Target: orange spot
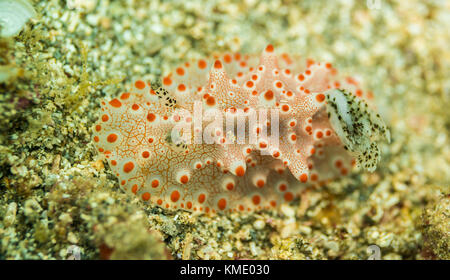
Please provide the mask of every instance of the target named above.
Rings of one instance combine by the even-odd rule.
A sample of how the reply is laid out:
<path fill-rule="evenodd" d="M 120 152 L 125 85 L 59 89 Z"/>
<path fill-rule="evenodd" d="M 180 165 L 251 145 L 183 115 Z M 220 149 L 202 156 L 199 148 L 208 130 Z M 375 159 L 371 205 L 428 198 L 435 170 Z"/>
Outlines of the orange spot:
<path fill-rule="evenodd" d="M 307 182 L 308 177 L 307 174 L 304 173 L 300 175 L 300 181 L 304 183 Z"/>
<path fill-rule="evenodd" d="M 270 90 L 269 90 L 264 94 L 264 98 L 269 101 L 273 99 L 274 95 L 272 91 Z"/>
<path fill-rule="evenodd" d="M 318 175 L 316 174 L 312 174 L 311 176 L 311 180 L 314 181 L 316 181 L 318 179 Z"/>
<path fill-rule="evenodd" d="M 253 204 L 258 205 L 260 203 L 261 199 L 259 195 L 254 195 L 252 198 L 252 200 Z"/>
<path fill-rule="evenodd" d="M 289 106 L 287 105 L 283 105 L 282 108 L 283 111 L 285 112 L 289 111 Z"/>
<path fill-rule="evenodd" d="M 172 202 L 176 202 L 178 201 L 180 197 L 180 193 L 176 190 L 174 190 L 171 194 L 171 200 Z"/>
<path fill-rule="evenodd" d="M 151 193 L 146 192 L 142 194 L 142 198 L 144 201 L 148 201 L 149 200 L 151 195 L 149 194 Z"/>
<path fill-rule="evenodd" d="M 274 50 L 274 49 L 273 45 L 269 44 L 266 48 L 266 50 L 265 48 L 266 52 L 273 52 Z"/>
<path fill-rule="evenodd" d="M 185 73 L 184 69 L 182 67 L 178 67 L 176 70 L 176 73 L 181 76 L 183 76 Z"/>
<path fill-rule="evenodd" d="M 162 205 L 163 201 L 160 199 L 158 199 L 157 203 L 158 205 Z"/>
<path fill-rule="evenodd" d="M 157 188 L 159 185 L 159 181 L 155 179 L 155 180 L 152 181 L 151 185 L 153 188 Z"/>
<path fill-rule="evenodd" d="M 234 189 L 234 183 L 231 182 L 226 185 L 227 190 L 228 190 L 230 191 Z"/>
<path fill-rule="evenodd" d="M 198 67 L 201 69 L 205 69 L 207 66 L 207 64 L 205 60 L 199 60 L 198 63 Z"/>
<path fill-rule="evenodd" d="M 203 203 L 205 200 L 206 199 L 206 195 L 204 194 L 200 194 L 198 197 L 198 201 L 199 203 Z"/>
<path fill-rule="evenodd" d="M 120 108 L 122 104 L 117 98 L 114 99 L 109 102 L 110 105 L 116 108 Z"/>
<path fill-rule="evenodd" d="M 180 181 L 182 184 L 186 184 L 189 180 L 189 177 L 187 175 L 183 175 L 182 177 L 181 175 Z"/>
<path fill-rule="evenodd" d="M 97 132 L 101 130 L 101 126 L 100 125 L 96 125 L 95 129 Z"/>
<path fill-rule="evenodd" d="M 167 86 L 170 86 L 172 83 L 172 81 L 170 77 L 168 76 L 166 77 L 164 77 L 163 80 L 163 84 Z"/>
<path fill-rule="evenodd" d="M 139 109 L 139 105 L 135 104 L 133 104 L 132 107 L 132 109 L 136 111 L 137 110 Z"/>
<path fill-rule="evenodd" d="M 295 134 L 292 134 L 291 136 L 291 140 L 294 141 L 296 141 L 297 137 Z"/>
<path fill-rule="evenodd" d="M 131 172 L 134 168 L 134 163 L 132 162 L 128 162 L 124 165 L 123 170 L 126 174 L 127 173 Z"/>
<path fill-rule="evenodd" d="M 329 130 L 327 130 L 326 133 L 327 136 L 331 136 L 331 131 Z"/>
<path fill-rule="evenodd" d="M 287 185 L 283 184 L 282 184 L 279 186 L 279 190 L 282 192 L 286 191 L 287 189 Z"/>
<path fill-rule="evenodd" d="M 230 63 L 232 60 L 232 59 L 231 55 L 227 54 L 224 55 L 224 60 L 226 63 Z"/>
<path fill-rule="evenodd" d="M 226 199 L 223 198 L 219 200 L 217 206 L 218 204 L 218 208 L 221 210 L 224 210 L 226 207 L 227 203 Z"/>
<path fill-rule="evenodd" d="M 137 184 L 134 184 L 132 187 L 132 191 L 135 195 L 137 192 L 138 188 Z"/>
<path fill-rule="evenodd" d="M 190 202 L 187 202 L 186 207 L 189 209 L 193 208 L 192 207 L 192 202 L 188 201 Z"/>
<path fill-rule="evenodd" d="M 323 102 L 325 99 L 325 95 L 323 94 L 320 94 L 316 95 L 316 100 L 319 102 Z"/>
<path fill-rule="evenodd" d="M 315 63 L 316 62 L 312 59 L 307 59 L 307 67 L 309 67 Z"/>
<path fill-rule="evenodd" d="M 282 87 L 282 83 L 281 82 L 277 82 L 276 85 L 277 88 L 281 88 Z"/>
<path fill-rule="evenodd" d="M 99 137 L 97 136 L 95 136 L 94 139 L 95 142 L 99 142 Z"/>
<path fill-rule="evenodd" d="M 186 90 L 186 86 L 184 84 L 180 84 L 178 87 L 178 90 L 181 91 L 185 91 Z"/>
<path fill-rule="evenodd" d="M 213 96 L 209 96 L 206 101 L 206 103 L 210 106 L 214 106 L 215 104 L 215 98 Z"/>
<path fill-rule="evenodd" d="M 120 99 L 125 100 L 129 98 L 130 94 L 129 92 L 125 92 L 127 93 L 123 93 L 120 97 Z"/>
<path fill-rule="evenodd" d="M 147 120 L 151 122 L 153 122 L 156 118 L 155 114 L 151 113 L 150 112 L 147 116 Z"/>
<path fill-rule="evenodd" d="M 301 81 L 303 81 L 305 79 L 303 74 L 299 74 L 301 75 L 298 75 L 298 79 Z"/>
<path fill-rule="evenodd" d="M 322 131 L 318 131 L 316 134 L 316 137 L 320 139 L 321 138 L 323 137 L 323 132 Z"/>
<path fill-rule="evenodd" d="M 110 143 L 112 143 L 116 141 L 118 137 L 116 134 L 112 133 L 113 134 L 109 134 L 107 138 L 107 141 Z"/>
<path fill-rule="evenodd" d="M 223 68 L 222 67 L 222 63 L 218 60 L 216 60 L 214 64 L 214 68 L 219 69 Z"/>
<path fill-rule="evenodd" d="M 250 88 L 253 87 L 254 83 L 251 81 L 247 81 L 246 86 Z"/>
<path fill-rule="evenodd" d="M 356 89 L 356 96 L 361 97 L 362 97 L 363 93 L 362 94 L 362 90 L 358 89 L 357 91 Z"/>
<path fill-rule="evenodd" d="M 354 79 L 351 77 L 347 77 L 346 80 L 349 84 L 358 85 L 358 82 Z"/>
<path fill-rule="evenodd" d="M 241 59 L 241 55 L 238 53 L 237 52 L 234 56 L 235 61 L 236 60 L 240 60 Z"/>
<path fill-rule="evenodd" d="M 144 158 L 148 158 L 150 155 L 148 151 L 144 151 L 142 154 L 143 159 Z"/>
<path fill-rule="evenodd" d="M 135 82 L 135 86 L 136 88 L 141 89 L 145 88 L 145 83 L 143 81 L 139 80 Z"/>
<path fill-rule="evenodd" d="M 276 201 L 272 200 L 271 202 L 270 200 L 270 204 L 272 207 L 276 207 L 277 204 Z"/>
<path fill-rule="evenodd" d="M 102 116 L 102 121 L 105 122 L 109 120 L 108 114 L 107 116 L 106 114 Z"/>
<path fill-rule="evenodd" d="M 341 170 L 341 174 L 345 176 L 346 174 L 347 176 L 348 170 L 346 168 L 342 168 Z"/>
<path fill-rule="evenodd" d="M 313 148 L 311 148 L 310 153 L 312 155 L 314 155 L 315 151 L 315 149 Z"/>
<path fill-rule="evenodd" d="M 149 143 L 153 143 L 154 139 L 153 138 L 149 138 L 148 141 Z"/>
<path fill-rule="evenodd" d="M 260 188 L 264 187 L 265 183 L 265 181 L 263 180 L 258 180 L 256 185 L 258 185 L 256 186 Z"/>
<path fill-rule="evenodd" d="M 341 168 L 342 166 L 342 161 L 341 160 L 337 160 L 334 164 L 337 168 Z"/>
<path fill-rule="evenodd" d="M 245 172 L 245 170 L 243 166 L 238 166 L 235 171 L 236 175 L 240 177 L 244 176 Z"/>
<path fill-rule="evenodd" d="M 284 195 L 284 199 L 288 202 L 292 201 L 294 197 L 292 193 L 290 192 L 286 192 Z"/>
<path fill-rule="evenodd" d="M 115 160 L 111 160 L 111 164 L 114 166 L 118 165 L 117 164 L 117 161 Z"/>

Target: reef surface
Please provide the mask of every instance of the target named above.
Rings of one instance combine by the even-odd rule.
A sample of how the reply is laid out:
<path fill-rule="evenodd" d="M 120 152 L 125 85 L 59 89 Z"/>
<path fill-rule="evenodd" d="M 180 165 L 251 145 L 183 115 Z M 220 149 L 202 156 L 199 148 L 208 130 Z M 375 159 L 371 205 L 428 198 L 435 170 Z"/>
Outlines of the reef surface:
<path fill-rule="evenodd" d="M 367 7 L 366 1 L 202 1 L 109 1 L 103 0 L 53 1 L 31 1 L 38 15 L 29 21 L 17 36 L 0 38 L 0 259 L 72 259 L 75 247 L 83 259 L 369 259 L 368 245 L 378 245 L 383 259 L 448 259 L 449 229 L 450 144 L 450 97 L 449 4 L 444 1 L 379 1 L 380 5 Z M 269 43 L 278 50 L 330 62 L 344 73 L 356 73 L 374 93 L 377 108 L 391 131 L 391 143 L 381 145 L 382 158 L 375 172 L 358 171 L 318 188 L 307 188 L 300 197 L 276 210 L 262 210 L 246 214 L 240 213 L 197 215 L 180 210 L 165 210 L 154 205 L 147 205 L 120 190 L 118 180 L 96 153 L 92 140 L 92 127 L 101 114 L 100 100 L 113 97 L 126 90 L 135 79 L 155 80 L 162 77 L 182 62 L 227 52 L 257 53 Z"/>

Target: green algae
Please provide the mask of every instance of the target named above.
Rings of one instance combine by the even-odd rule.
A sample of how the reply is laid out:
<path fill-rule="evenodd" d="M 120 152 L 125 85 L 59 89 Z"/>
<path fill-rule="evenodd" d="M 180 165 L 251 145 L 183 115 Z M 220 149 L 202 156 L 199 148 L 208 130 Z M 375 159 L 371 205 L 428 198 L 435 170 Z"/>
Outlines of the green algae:
<path fill-rule="evenodd" d="M 446 260 L 450 259 L 450 224 L 449 220 L 450 214 L 450 195 L 443 195 L 439 200 L 429 207 L 423 212 L 423 217 L 421 226 L 425 241 L 424 244 L 424 254 L 432 258 L 444 259 Z"/>

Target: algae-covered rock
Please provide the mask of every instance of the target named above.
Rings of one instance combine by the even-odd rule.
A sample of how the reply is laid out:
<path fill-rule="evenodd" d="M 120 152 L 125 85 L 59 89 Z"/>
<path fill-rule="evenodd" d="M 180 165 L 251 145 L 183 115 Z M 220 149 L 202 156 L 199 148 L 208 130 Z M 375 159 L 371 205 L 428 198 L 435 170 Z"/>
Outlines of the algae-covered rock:
<path fill-rule="evenodd" d="M 434 204 L 423 211 L 422 230 L 424 237 L 424 249 L 430 251 L 432 259 L 434 257 L 441 259 L 450 259 L 450 195 L 445 195 Z"/>
<path fill-rule="evenodd" d="M 420 259 L 427 257 L 448 259 L 448 216 L 449 199 L 446 195 L 422 213 L 422 209 L 448 191 L 450 179 L 450 120 L 448 80 L 450 27 L 445 15 L 448 10 L 448 1 L 385 1 L 381 10 L 370 9 L 364 1 L 250 1 L 214 0 L 170 1 L 79 1 L 33 0 L 33 6 L 39 16 L 20 27 L 18 36 L 0 38 L 0 259 L 129 259 L 158 259 L 167 257 L 166 246 L 173 259 L 368 259 L 367 248 L 373 245 L 380 247 L 382 259 Z M 283 206 L 281 211 L 236 212 L 224 215 L 193 215 L 180 209 L 169 210 L 150 204 L 141 203 L 131 195 L 123 192 L 108 166 L 97 157 L 92 141 L 91 127 L 101 115 L 100 100 L 123 93 L 134 79 L 156 80 L 181 63 L 221 53 L 253 53 L 272 43 L 280 52 L 293 53 L 320 61 L 328 60 L 344 73 L 356 73 L 373 92 L 375 105 L 391 133 L 391 145 L 378 145 L 382 155 L 379 166 L 373 174 L 354 169 L 348 177 L 305 190 L 297 200 Z"/>

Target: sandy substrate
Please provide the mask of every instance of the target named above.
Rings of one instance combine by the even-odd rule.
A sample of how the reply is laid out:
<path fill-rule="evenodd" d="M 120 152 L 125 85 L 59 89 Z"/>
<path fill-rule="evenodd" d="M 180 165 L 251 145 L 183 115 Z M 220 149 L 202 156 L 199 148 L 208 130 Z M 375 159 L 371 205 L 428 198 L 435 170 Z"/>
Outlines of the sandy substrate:
<path fill-rule="evenodd" d="M 367 259 L 370 254 L 366 249 L 371 245 L 380 246 L 382 259 L 400 259 L 449 258 L 450 228 L 450 81 L 450 32 L 450 7 L 447 1 L 380 1 L 380 7 L 370 9 L 364 1 L 230 1 L 113 1 L 79 0 L 75 1 L 33 1 L 38 17 L 30 21 L 17 37 L 0 39 L 0 73 L 9 76 L 0 86 L 0 259 L 64 259 L 70 257 L 74 244 L 80 249 L 82 258 L 195 259 Z M 121 191 L 108 166 L 98 159 L 91 141 L 91 127 L 100 115 L 100 101 L 125 91 L 133 80 L 139 78 L 152 80 L 166 74 L 177 64 L 221 52 L 259 53 L 270 42 L 277 50 L 330 62 L 342 72 L 357 75 L 373 91 L 379 111 L 391 130 L 392 143 L 382 147 L 382 162 L 374 173 L 355 171 L 348 176 L 316 189 L 306 189 L 300 198 L 276 211 L 267 210 L 249 214 L 195 215 L 182 211 L 168 211 L 152 205 L 146 205 Z"/>

